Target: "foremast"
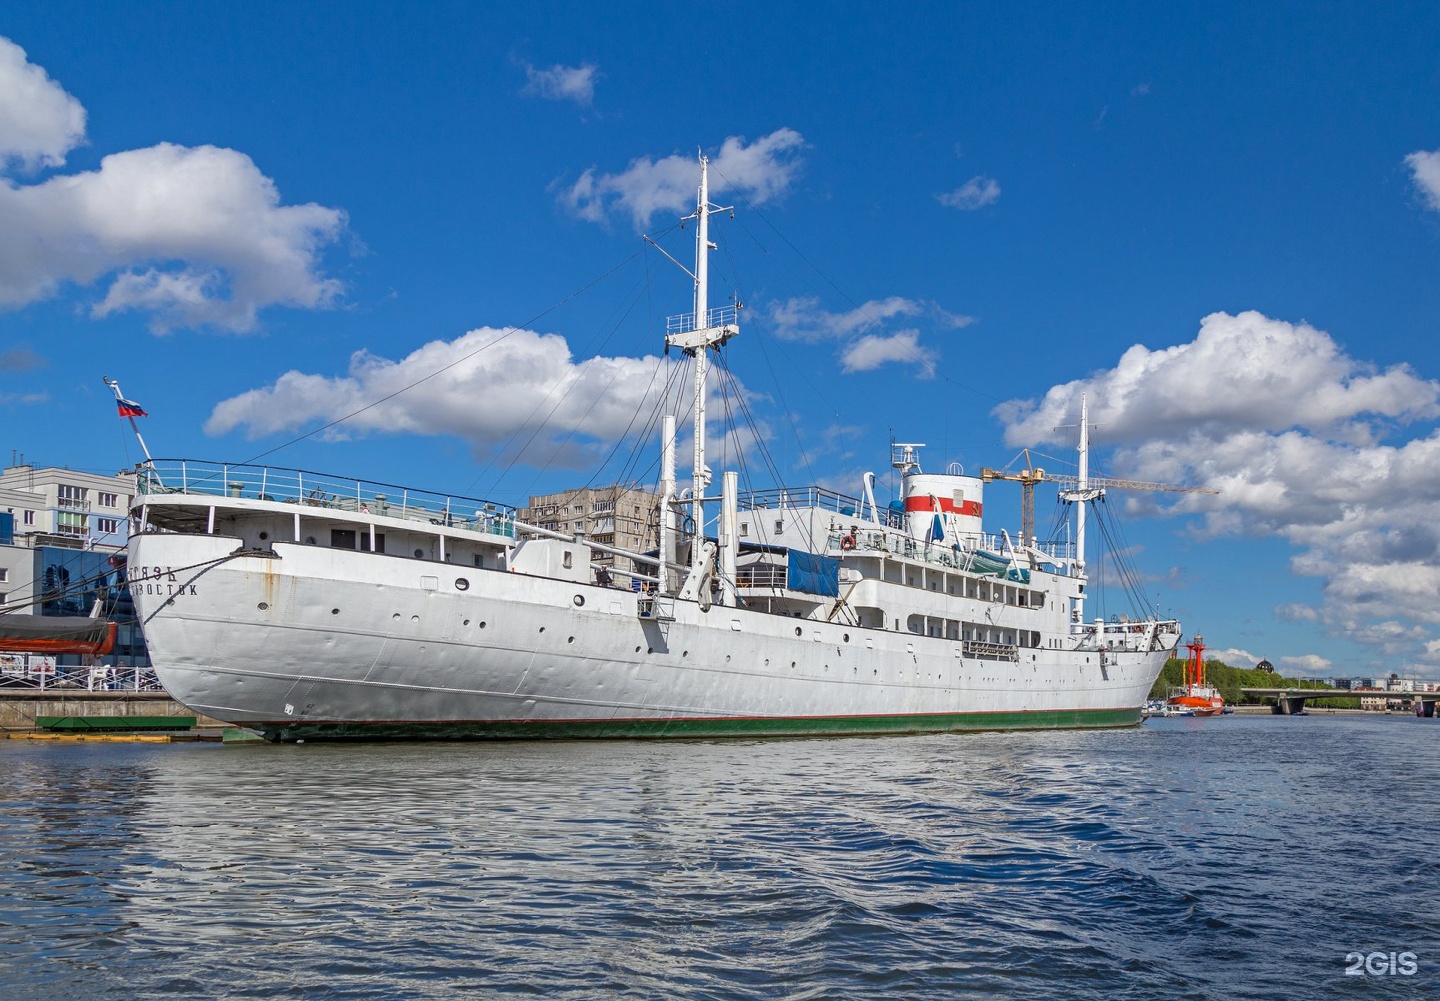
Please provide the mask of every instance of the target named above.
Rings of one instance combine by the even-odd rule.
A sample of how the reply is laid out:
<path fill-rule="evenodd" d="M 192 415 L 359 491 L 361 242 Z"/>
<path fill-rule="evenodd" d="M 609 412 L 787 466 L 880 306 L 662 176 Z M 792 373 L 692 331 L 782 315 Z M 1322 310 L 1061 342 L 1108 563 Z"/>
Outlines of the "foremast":
<path fill-rule="evenodd" d="M 705 536 L 705 493 L 711 482 L 711 472 L 705 463 L 706 443 L 706 401 L 710 350 L 717 350 L 731 338 L 738 335 L 738 307 L 734 305 L 711 310 L 708 305 L 708 254 L 716 246 L 709 240 L 709 215 L 714 212 L 733 211 L 729 208 L 710 204 L 708 188 L 708 158 L 702 155 L 699 159 L 701 173 L 695 214 L 684 218 L 696 220 L 696 263 L 692 277 L 694 281 L 694 313 L 670 318 L 666 338 L 667 347 L 677 347 L 694 358 L 692 480 L 690 503 L 693 529 L 690 562 L 693 577 L 699 577 L 694 572 L 705 568 L 710 558 L 703 543 Z"/>
<path fill-rule="evenodd" d="M 1076 505 L 1075 559 L 1073 564 L 1075 575 L 1082 581 L 1082 589 L 1074 601 L 1074 611 L 1071 627 L 1074 632 L 1084 629 L 1084 582 L 1088 579 L 1086 559 L 1086 514 L 1088 505 L 1104 493 L 1103 487 L 1090 487 L 1088 471 L 1089 441 L 1088 396 L 1082 393 L 1079 432 L 1077 485 L 1074 489 L 1060 491 L 1060 498 Z"/>

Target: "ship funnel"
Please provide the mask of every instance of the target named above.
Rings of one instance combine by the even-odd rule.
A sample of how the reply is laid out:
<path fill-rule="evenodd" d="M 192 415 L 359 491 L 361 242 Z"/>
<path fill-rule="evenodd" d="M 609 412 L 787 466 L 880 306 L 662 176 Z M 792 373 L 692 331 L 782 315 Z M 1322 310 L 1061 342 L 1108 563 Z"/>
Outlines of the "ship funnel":
<path fill-rule="evenodd" d="M 978 539 L 982 533 L 983 480 L 973 476 L 913 472 L 903 477 L 903 501 L 908 533 L 918 541 L 949 545 L 968 544 Z"/>

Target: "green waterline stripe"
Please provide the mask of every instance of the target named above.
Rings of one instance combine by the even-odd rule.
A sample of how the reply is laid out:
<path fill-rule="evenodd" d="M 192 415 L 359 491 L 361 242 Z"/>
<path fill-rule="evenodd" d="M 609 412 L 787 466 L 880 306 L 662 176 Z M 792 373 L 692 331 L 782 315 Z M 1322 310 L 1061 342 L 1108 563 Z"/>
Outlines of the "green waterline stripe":
<path fill-rule="evenodd" d="M 244 724 L 250 729 L 262 731 L 270 740 L 394 740 L 417 739 L 450 740 L 481 739 L 662 739 L 874 735 L 1018 729 L 1121 727 L 1140 723 L 1140 707 L 1093 710 L 1076 709 L 883 716 L 806 717 L 779 718 L 759 717 L 583 720 L 522 720 L 327 722 L 280 721 Z"/>

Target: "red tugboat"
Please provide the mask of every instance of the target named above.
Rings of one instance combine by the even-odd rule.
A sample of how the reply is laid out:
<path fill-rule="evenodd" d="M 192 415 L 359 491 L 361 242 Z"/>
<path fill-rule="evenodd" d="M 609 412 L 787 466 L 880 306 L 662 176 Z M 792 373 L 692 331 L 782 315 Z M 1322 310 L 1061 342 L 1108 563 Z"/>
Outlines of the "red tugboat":
<path fill-rule="evenodd" d="M 1167 702 L 1167 715 L 1213 716 L 1221 714 L 1224 708 L 1224 701 L 1217 689 L 1206 683 L 1203 655 L 1205 648 L 1202 637 L 1198 633 L 1186 647 L 1190 655 L 1184 667 L 1183 686 L 1173 690 Z"/>

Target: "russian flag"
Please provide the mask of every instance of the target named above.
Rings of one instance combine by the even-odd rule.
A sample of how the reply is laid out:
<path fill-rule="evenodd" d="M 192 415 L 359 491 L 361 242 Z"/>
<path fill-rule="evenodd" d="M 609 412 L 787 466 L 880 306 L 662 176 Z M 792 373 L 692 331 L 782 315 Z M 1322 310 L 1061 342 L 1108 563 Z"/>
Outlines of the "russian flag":
<path fill-rule="evenodd" d="M 118 415 L 123 418 L 143 417 L 148 416 L 147 412 L 137 403 L 122 398 L 117 400 Z"/>

